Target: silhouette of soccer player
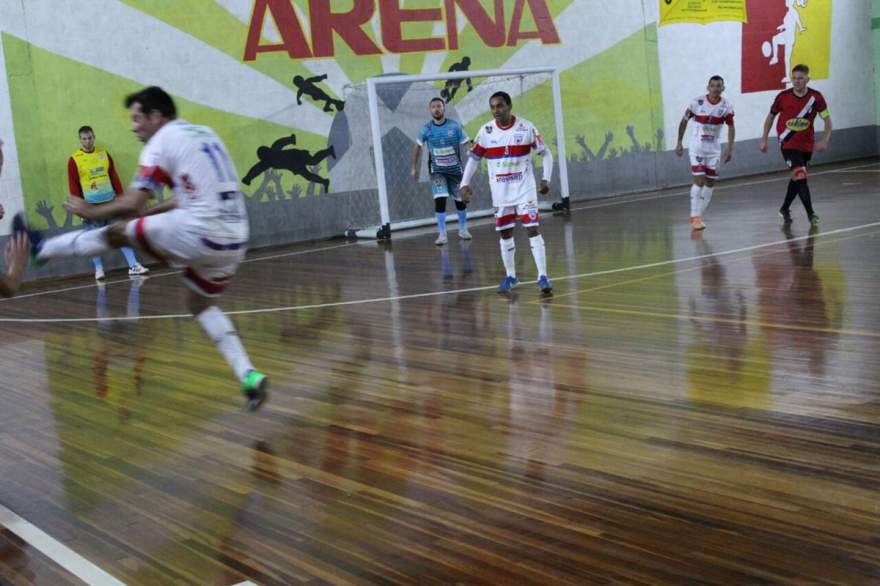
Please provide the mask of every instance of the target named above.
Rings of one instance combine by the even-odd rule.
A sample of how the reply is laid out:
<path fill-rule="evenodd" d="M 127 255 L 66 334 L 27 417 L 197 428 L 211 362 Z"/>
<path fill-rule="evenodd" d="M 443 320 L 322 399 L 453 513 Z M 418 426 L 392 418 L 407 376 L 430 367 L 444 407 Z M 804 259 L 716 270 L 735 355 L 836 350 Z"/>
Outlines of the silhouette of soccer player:
<path fill-rule="evenodd" d="M 310 96 L 316 102 L 325 101 L 323 111 L 328 112 L 332 110 L 331 106 L 335 106 L 337 112 L 342 111 L 344 107 L 344 101 L 332 99 L 324 90 L 314 85 L 328 78 L 327 74 L 324 74 L 306 79 L 298 75 L 293 78 L 293 84 L 298 88 L 297 97 L 297 104 L 302 105 L 302 99 L 303 94 Z"/>
<path fill-rule="evenodd" d="M 470 78 L 463 79 L 446 80 L 445 86 L 441 91 L 441 96 L 447 103 L 452 101 L 463 81 L 467 83 L 468 93 L 474 89 Z M 449 72 L 468 71 L 471 63 L 470 57 L 464 56 L 461 62 L 452 64 L 448 70 Z"/>
<path fill-rule="evenodd" d="M 330 181 L 309 170 L 308 166 L 318 165 L 328 156 L 336 157 L 333 145 L 312 155 L 307 150 L 297 149 L 285 149 L 286 146 L 296 144 L 296 134 L 276 140 L 271 147 L 261 146 L 257 149 L 257 155 L 260 160 L 252 167 L 241 181 L 246 185 L 250 185 L 251 181 L 268 169 L 287 170 L 306 179 L 311 182 L 323 185 L 325 193 L 329 190 Z"/>

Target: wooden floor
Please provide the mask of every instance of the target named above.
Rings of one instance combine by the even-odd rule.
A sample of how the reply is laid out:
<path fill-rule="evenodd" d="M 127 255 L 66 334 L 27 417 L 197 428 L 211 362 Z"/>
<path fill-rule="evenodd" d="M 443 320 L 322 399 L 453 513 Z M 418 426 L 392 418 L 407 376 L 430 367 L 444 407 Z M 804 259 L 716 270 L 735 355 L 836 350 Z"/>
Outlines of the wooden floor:
<path fill-rule="evenodd" d="M 333 241 L 251 255 L 224 300 L 255 363 L 274 379 L 271 400 L 259 414 L 243 414 L 237 383 L 209 340 L 183 312 L 179 276 L 161 272 L 140 283 L 115 274 L 103 293 L 88 279 L 29 288 L 21 298 L 0 302 L 0 503 L 125 584 L 502 584 L 879 584 L 880 573 L 880 163 L 864 161 L 815 170 L 810 180 L 821 227 L 811 231 L 798 202 L 791 230 L 783 230 L 776 212 L 788 180 L 781 175 L 723 182 L 707 214 L 705 234 L 691 234 L 685 190 L 579 204 L 569 217 L 544 216 L 542 223 L 556 296 L 541 300 L 527 240 L 518 230 L 518 266 L 525 283 L 508 299 L 493 292 L 502 272 L 493 226 L 477 222 L 472 243 L 459 242 L 451 225 L 449 246 L 437 249 L 432 232 L 397 236 L 391 246 Z M 0 585 L 81 583 L 31 543 L 0 527 Z"/>

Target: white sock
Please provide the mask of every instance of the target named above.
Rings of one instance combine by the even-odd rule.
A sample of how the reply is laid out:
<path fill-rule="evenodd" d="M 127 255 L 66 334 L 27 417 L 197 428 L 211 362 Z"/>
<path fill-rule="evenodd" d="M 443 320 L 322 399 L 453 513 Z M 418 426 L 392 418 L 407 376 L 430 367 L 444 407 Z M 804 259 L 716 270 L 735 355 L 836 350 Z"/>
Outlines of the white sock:
<path fill-rule="evenodd" d="M 691 190 L 691 216 L 700 216 L 702 212 L 702 204 L 701 193 L 703 188 L 696 185 L 692 185 Z"/>
<path fill-rule="evenodd" d="M 538 272 L 539 277 L 542 276 L 546 276 L 546 257 L 545 244 L 542 236 L 540 235 L 529 238 L 532 253 Z"/>
<path fill-rule="evenodd" d="M 704 213 L 710 202 L 714 191 L 714 187 L 707 186 L 702 187 L 702 204 L 701 215 Z"/>
<path fill-rule="evenodd" d="M 72 231 L 43 241 L 37 258 L 41 260 L 48 260 L 54 258 L 81 256 L 94 257 L 107 253 L 111 248 L 105 237 L 107 227 L 99 229 Z"/>
<path fill-rule="evenodd" d="M 512 237 L 508 239 L 501 239 L 500 241 L 501 253 L 502 259 L 507 275 L 511 277 L 516 277 L 515 260 L 515 251 L 516 247 L 514 239 Z"/>
<path fill-rule="evenodd" d="M 242 382 L 249 371 L 254 369 L 245 350 L 242 345 L 234 326 L 227 316 L 216 306 L 211 306 L 196 316 L 197 320 L 233 369 L 237 378 Z"/>

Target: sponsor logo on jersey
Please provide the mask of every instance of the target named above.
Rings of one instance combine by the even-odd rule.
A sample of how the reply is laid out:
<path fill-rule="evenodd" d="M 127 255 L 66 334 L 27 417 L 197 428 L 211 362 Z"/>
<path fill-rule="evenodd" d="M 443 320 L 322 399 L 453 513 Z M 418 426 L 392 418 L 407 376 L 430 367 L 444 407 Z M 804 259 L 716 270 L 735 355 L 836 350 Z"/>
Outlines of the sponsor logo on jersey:
<path fill-rule="evenodd" d="M 516 135 L 515 133 L 514 140 L 515 144 L 519 145 L 524 143 L 525 139 L 525 134 L 521 133 L 517 133 Z"/>
<path fill-rule="evenodd" d="M 485 131 L 489 134 L 491 134 L 493 130 L 493 128 L 490 124 L 485 127 Z"/>
<path fill-rule="evenodd" d="M 501 183 L 506 183 L 519 182 L 523 176 L 523 172 L 514 172 L 516 173 L 497 174 L 495 177 L 496 182 Z"/>
<path fill-rule="evenodd" d="M 796 132 L 800 132 L 806 130 L 811 126 L 811 121 L 807 118 L 793 118 L 786 121 L 786 127 L 790 130 Z"/>

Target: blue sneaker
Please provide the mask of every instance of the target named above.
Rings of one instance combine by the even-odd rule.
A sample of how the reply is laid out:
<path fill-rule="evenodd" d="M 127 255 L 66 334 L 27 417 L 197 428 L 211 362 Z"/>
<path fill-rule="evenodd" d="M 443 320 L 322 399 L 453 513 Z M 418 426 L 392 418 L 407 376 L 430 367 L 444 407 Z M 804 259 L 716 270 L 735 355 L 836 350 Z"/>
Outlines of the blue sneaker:
<path fill-rule="evenodd" d="M 547 295 L 552 295 L 552 287 L 551 283 L 549 279 L 545 274 L 539 277 L 537 282 L 542 294 Z"/>
<path fill-rule="evenodd" d="M 30 245 L 30 256 L 32 265 L 37 266 L 41 266 L 48 261 L 36 259 L 42 246 L 44 238 L 42 232 L 28 228 L 23 213 L 19 212 L 12 218 L 12 229 L 14 234 L 25 233 L 29 239 Z"/>
<path fill-rule="evenodd" d="M 500 293 L 510 293 L 511 289 L 519 285 L 519 279 L 515 277 L 507 276 L 501 281 L 498 287 L 497 291 Z"/>

